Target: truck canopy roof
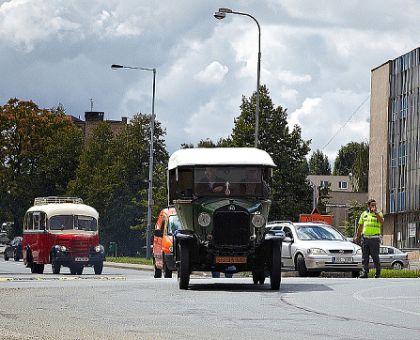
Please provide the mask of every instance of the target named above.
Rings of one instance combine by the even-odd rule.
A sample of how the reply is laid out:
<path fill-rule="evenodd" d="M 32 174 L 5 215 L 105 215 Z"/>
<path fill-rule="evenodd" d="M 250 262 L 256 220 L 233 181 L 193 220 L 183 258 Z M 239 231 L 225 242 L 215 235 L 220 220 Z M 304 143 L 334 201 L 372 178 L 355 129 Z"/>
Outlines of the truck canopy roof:
<path fill-rule="evenodd" d="M 168 167 L 169 170 L 184 166 L 200 166 L 198 167 L 207 166 L 261 166 L 274 167 L 276 166 L 271 157 L 267 152 L 256 148 L 190 148 L 188 149 L 182 149 L 177 151 L 172 154 L 169 160 Z"/>

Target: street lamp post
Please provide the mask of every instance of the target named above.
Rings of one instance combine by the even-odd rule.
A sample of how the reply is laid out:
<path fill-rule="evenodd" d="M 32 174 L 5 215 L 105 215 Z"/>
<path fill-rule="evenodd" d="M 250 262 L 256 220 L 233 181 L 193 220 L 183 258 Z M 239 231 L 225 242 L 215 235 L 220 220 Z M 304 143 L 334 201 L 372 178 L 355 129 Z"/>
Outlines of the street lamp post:
<path fill-rule="evenodd" d="M 153 195 L 153 173 L 154 151 L 154 136 L 155 114 L 154 110 L 155 102 L 155 97 L 156 69 L 152 68 L 136 67 L 113 64 L 111 67 L 113 69 L 133 69 L 138 70 L 149 71 L 153 72 L 152 111 L 150 121 L 150 136 L 149 163 L 148 186 L 148 202 L 147 217 L 146 240 L 146 257 L 148 260 L 151 256 L 151 229 L 152 217 Z"/>
<path fill-rule="evenodd" d="M 258 29 L 258 48 L 257 71 L 257 86 L 256 98 L 255 121 L 255 134 L 254 145 L 257 149 L 259 142 L 259 99 L 260 77 L 261 53 L 261 32 L 260 25 L 256 18 L 249 14 L 248 13 L 238 12 L 228 8 L 221 8 L 216 12 L 214 13 L 214 17 L 219 20 L 225 19 L 226 14 L 236 14 L 245 16 L 249 17 L 254 20 L 257 25 Z"/>

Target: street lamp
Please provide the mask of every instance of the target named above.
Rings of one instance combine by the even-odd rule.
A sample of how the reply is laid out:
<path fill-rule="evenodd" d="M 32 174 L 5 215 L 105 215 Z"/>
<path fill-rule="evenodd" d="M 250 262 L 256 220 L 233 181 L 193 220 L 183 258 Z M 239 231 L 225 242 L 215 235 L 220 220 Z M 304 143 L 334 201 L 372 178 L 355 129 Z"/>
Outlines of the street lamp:
<path fill-rule="evenodd" d="M 149 71 L 153 72 L 153 80 L 152 103 L 152 111 L 150 121 L 150 139 L 149 162 L 148 189 L 148 203 L 147 218 L 146 241 L 146 258 L 149 259 L 151 255 L 151 228 L 152 216 L 153 194 L 152 192 L 153 188 L 153 165 L 154 149 L 153 145 L 154 137 L 155 113 L 154 114 L 155 98 L 155 91 L 156 69 L 154 68 L 136 67 L 113 64 L 111 67 L 113 69 L 133 69 L 138 70 Z"/>
<path fill-rule="evenodd" d="M 240 12 L 234 11 L 228 8 L 219 8 L 219 10 L 214 13 L 214 17 L 219 20 L 225 19 L 226 14 L 236 14 L 245 16 L 249 17 L 254 20 L 257 25 L 258 29 L 258 44 L 257 79 L 257 86 L 256 99 L 255 122 L 255 138 L 254 145 L 257 149 L 259 143 L 258 139 L 259 123 L 259 99 L 260 77 L 261 51 L 261 31 L 259 23 L 253 16 L 247 13 Z"/>

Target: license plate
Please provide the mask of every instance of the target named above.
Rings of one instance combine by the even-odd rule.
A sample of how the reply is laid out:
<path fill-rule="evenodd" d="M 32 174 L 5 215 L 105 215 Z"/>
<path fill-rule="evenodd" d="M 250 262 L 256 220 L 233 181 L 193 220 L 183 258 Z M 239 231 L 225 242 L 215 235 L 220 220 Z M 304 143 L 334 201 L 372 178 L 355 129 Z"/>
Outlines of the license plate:
<path fill-rule="evenodd" d="M 226 264 L 243 263 L 247 263 L 247 258 L 243 256 L 216 256 L 215 264 L 216 263 Z"/>
<path fill-rule="evenodd" d="M 338 263 L 346 263 L 353 262 L 353 259 L 348 257 L 335 257 L 334 259 L 333 257 L 333 262 Z"/>
<path fill-rule="evenodd" d="M 85 257 L 76 257 L 75 260 L 77 262 L 85 262 L 89 261 L 89 258 Z"/>

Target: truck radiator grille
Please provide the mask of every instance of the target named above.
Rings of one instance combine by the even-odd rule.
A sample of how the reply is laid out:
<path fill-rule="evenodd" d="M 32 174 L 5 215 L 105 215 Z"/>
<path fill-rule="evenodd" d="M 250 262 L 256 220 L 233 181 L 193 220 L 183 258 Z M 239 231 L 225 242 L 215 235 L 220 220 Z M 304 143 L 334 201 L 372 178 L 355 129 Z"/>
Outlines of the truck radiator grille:
<path fill-rule="evenodd" d="M 213 236 L 213 241 L 215 245 L 245 246 L 249 244 L 249 240 L 250 232 L 249 227 L 250 223 L 250 218 L 248 213 L 243 211 L 220 211 L 214 213 Z"/>

